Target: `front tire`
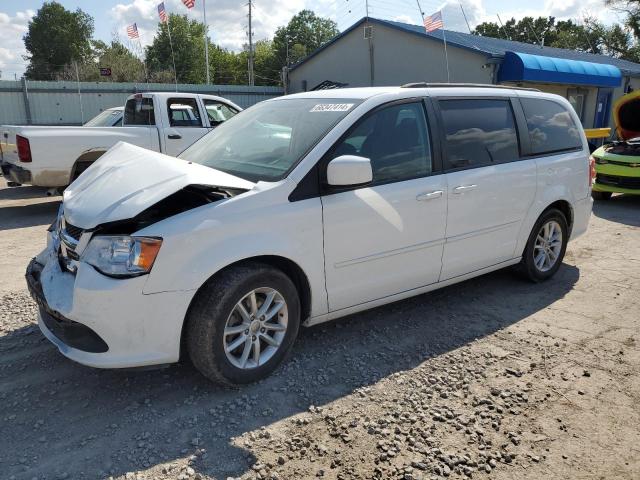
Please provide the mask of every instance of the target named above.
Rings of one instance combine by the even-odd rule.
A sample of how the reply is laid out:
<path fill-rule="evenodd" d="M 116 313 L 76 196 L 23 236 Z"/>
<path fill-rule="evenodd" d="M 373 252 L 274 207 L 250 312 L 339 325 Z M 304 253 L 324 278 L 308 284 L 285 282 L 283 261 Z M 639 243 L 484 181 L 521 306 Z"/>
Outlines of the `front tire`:
<path fill-rule="evenodd" d="M 594 200 L 600 200 L 604 201 L 609 200 L 612 196 L 612 192 L 605 192 L 592 190 L 591 195 Z"/>
<path fill-rule="evenodd" d="M 228 268 L 206 283 L 197 294 L 187 317 L 186 345 L 193 364 L 204 376 L 217 383 L 227 385 L 248 384 L 264 378 L 274 371 L 290 352 L 298 333 L 300 321 L 300 302 L 297 290 L 290 278 L 280 270 L 261 263 L 249 263 Z"/>
<path fill-rule="evenodd" d="M 569 236 L 569 229 L 565 215 L 557 209 L 550 209 L 543 213 L 534 226 L 527 243 L 519 268 L 522 274 L 530 280 L 537 283 L 551 278 L 559 269 L 565 254 Z"/>

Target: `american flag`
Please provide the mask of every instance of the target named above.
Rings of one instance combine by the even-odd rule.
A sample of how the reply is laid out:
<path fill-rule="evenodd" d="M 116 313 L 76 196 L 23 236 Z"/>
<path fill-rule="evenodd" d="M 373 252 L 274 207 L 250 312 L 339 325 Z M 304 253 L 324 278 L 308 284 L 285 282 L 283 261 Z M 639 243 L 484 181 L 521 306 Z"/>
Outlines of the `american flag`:
<path fill-rule="evenodd" d="M 136 23 L 133 24 L 128 26 L 127 29 L 127 34 L 130 39 L 139 38 L 139 35 Z"/>
<path fill-rule="evenodd" d="M 438 29 L 442 29 L 444 25 L 443 22 L 441 10 L 437 12 L 424 18 L 424 25 L 426 32 L 430 32 Z"/>
<path fill-rule="evenodd" d="M 161 23 L 167 23 L 168 19 L 168 17 L 165 9 L 164 2 L 161 2 L 157 7 L 158 12 L 160 19 Z"/>
<path fill-rule="evenodd" d="M 194 7 L 195 5 L 195 0 L 182 0 L 182 2 L 186 7 L 190 9 Z"/>

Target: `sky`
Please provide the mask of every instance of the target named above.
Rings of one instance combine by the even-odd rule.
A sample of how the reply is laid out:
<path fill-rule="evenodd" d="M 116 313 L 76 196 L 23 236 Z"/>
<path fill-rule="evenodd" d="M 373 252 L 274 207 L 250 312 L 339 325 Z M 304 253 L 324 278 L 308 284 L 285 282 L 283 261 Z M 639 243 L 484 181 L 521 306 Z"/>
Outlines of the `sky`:
<path fill-rule="evenodd" d="M 608 24 L 623 22 L 620 14 L 604 7 L 605 0 L 539 0 L 535 1 L 483 0 L 419 0 L 423 12 L 427 15 L 442 9 L 446 29 L 468 32 L 468 28 L 462 13 L 462 6 L 471 28 L 484 21 L 496 21 L 498 13 L 503 22 L 512 17 L 519 19 L 525 16 L 554 16 L 558 19 L 580 19 L 590 15 Z M 156 8 L 160 0 L 58 0 L 69 10 L 80 8 L 95 18 L 94 38 L 109 41 L 116 35 L 126 40 L 126 26 L 136 21 L 140 34 L 142 46 L 152 43 L 158 20 Z M 346 29 L 366 14 L 366 0 L 254 0 L 253 18 L 254 40 L 270 38 L 278 27 L 285 25 L 294 14 L 306 8 L 336 21 L 340 30 Z M 213 42 L 231 50 L 240 51 L 248 40 L 247 0 L 197 0 L 195 9 L 189 10 L 178 0 L 164 0 L 167 12 L 184 14 L 202 21 L 203 15 L 202 6 L 205 1 L 209 33 Z M 22 58 L 26 54 L 22 37 L 27 31 L 29 21 L 42 5 L 43 0 L 0 0 L 0 70 L 2 79 L 20 78 L 28 62 Z M 416 0 L 368 0 L 369 16 L 417 24 L 421 24 L 421 17 Z"/>

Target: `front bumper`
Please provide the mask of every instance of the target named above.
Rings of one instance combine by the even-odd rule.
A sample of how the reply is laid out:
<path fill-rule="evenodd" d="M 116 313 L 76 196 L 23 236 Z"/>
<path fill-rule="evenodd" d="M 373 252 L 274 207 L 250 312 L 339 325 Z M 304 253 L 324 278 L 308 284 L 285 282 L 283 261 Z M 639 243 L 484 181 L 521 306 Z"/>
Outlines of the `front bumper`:
<path fill-rule="evenodd" d="M 7 181 L 16 183 L 21 184 L 27 184 L 32 182 L 32 176 L 30 171 L 20 166 L 11 163 L 5 162 L 0 162 L 0 169 L 3 175 Z"/>
<path fill-rule="evenodd" d="M 181 330 L 190 301 L 195 292 L 166 292 L 149 295 L 142 294 L 146 276 L 124 279 L 116 279 L 104 276 L 88 265 L 80 262 L 75 275 L 61 269 L 57 256 L 50 246 L 29 264 L 26 274 L 27 282 L 31 294 L 39 307 L 39 326 L 44 335 L 67 357 L 84 365 L 101 368 L 124 368 L 173 363 L 179 360 Z"/>
<path fill-rule="evenodd" d="M 636 163 L 629 162 L 625 163 L 619 162 L 604 164 L 596 164 L 596 179 L 592 189 L 596 191 L 617 193 L 640 194 L 640 157 Z"/>

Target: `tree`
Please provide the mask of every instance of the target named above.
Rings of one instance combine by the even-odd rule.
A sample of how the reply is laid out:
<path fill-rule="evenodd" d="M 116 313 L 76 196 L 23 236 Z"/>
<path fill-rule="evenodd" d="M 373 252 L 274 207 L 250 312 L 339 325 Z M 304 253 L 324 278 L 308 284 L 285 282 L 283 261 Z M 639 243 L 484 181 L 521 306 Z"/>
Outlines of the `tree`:
<path fill-rule="evenodd" d="M 97 80 L 120 82 L 143 82 L 145 79 L 144 74 L 145 74 L 143 62 L 137 57 L 124 45 L 119 40 L 115 39 L 108 45 L 100 41 L 93 41 L 95 60 L 90 65 L 97 74 L 100 67 L 110 68 L 112 73 L 111 77 L 102 77 L 98 76 Z"/>
<path fill-rule="evenodd" d="M 513 40 L 533 44 L 542 44 L 548 46 L 611 56 L 638 62 L 639 48 L 635 45 L 630 35 L 618 25 L 608 27 L 592 18 L 586 18 L 582 25 L 570 20 L 556 22 L 555 17 L 540 17 L 536 19 L 529 17 L 525 17 L 518 22 L 513 18 L 509 20 L 502 26 L 493 22 L 480 23 L 472 33 L 478 35 Z"/>
<path fill-rule="evenodd" d="M 63 71 L 67 65 L 73 62 L 83 62 L 90 58 L 92 51 L 90 42 L 94 29 L 93 18 L 78 8 L 75 12 L 67 10 L 59 3 L 53 1 L 44 3 L 29 23 L 27 34 L 23 38 L 28 55 L 24 58 L 30 62 L 24 75 L 29 79 L 44 80 L 55 78 L 56 73 Z"/>
<path fill-rule="evenodd" d="M 287 25 L 277 29 L 273 40 L 273 48 L 274 52 L 272 69 L 279 71 L 283 66 L 287 65 L 287 50 L 289 55 L 288 60 L 289 65 L 297 62 L 339 34 L 336 22 L 330 19 L 317 16 L 312 10 L 302 10 L 291 19 Z"/>
<path fill-rule="evenodd" d="M 204 48 L 204 24 L 195 20 L 191 20 L 185 15 L 169 14 L 169 23 L 159 23 L 157 32 L 152 44 L 146 48 L 146 60 L 152 79 L 156 80 L 158 75 L 167 76 L 165 72 L 174 73 L 168 27 L 171 29 L 171 37 L 173 44 L 173 50 L 175 54 L 175 64 L 178 83 L 204 83 L 206 78 Z"/>

